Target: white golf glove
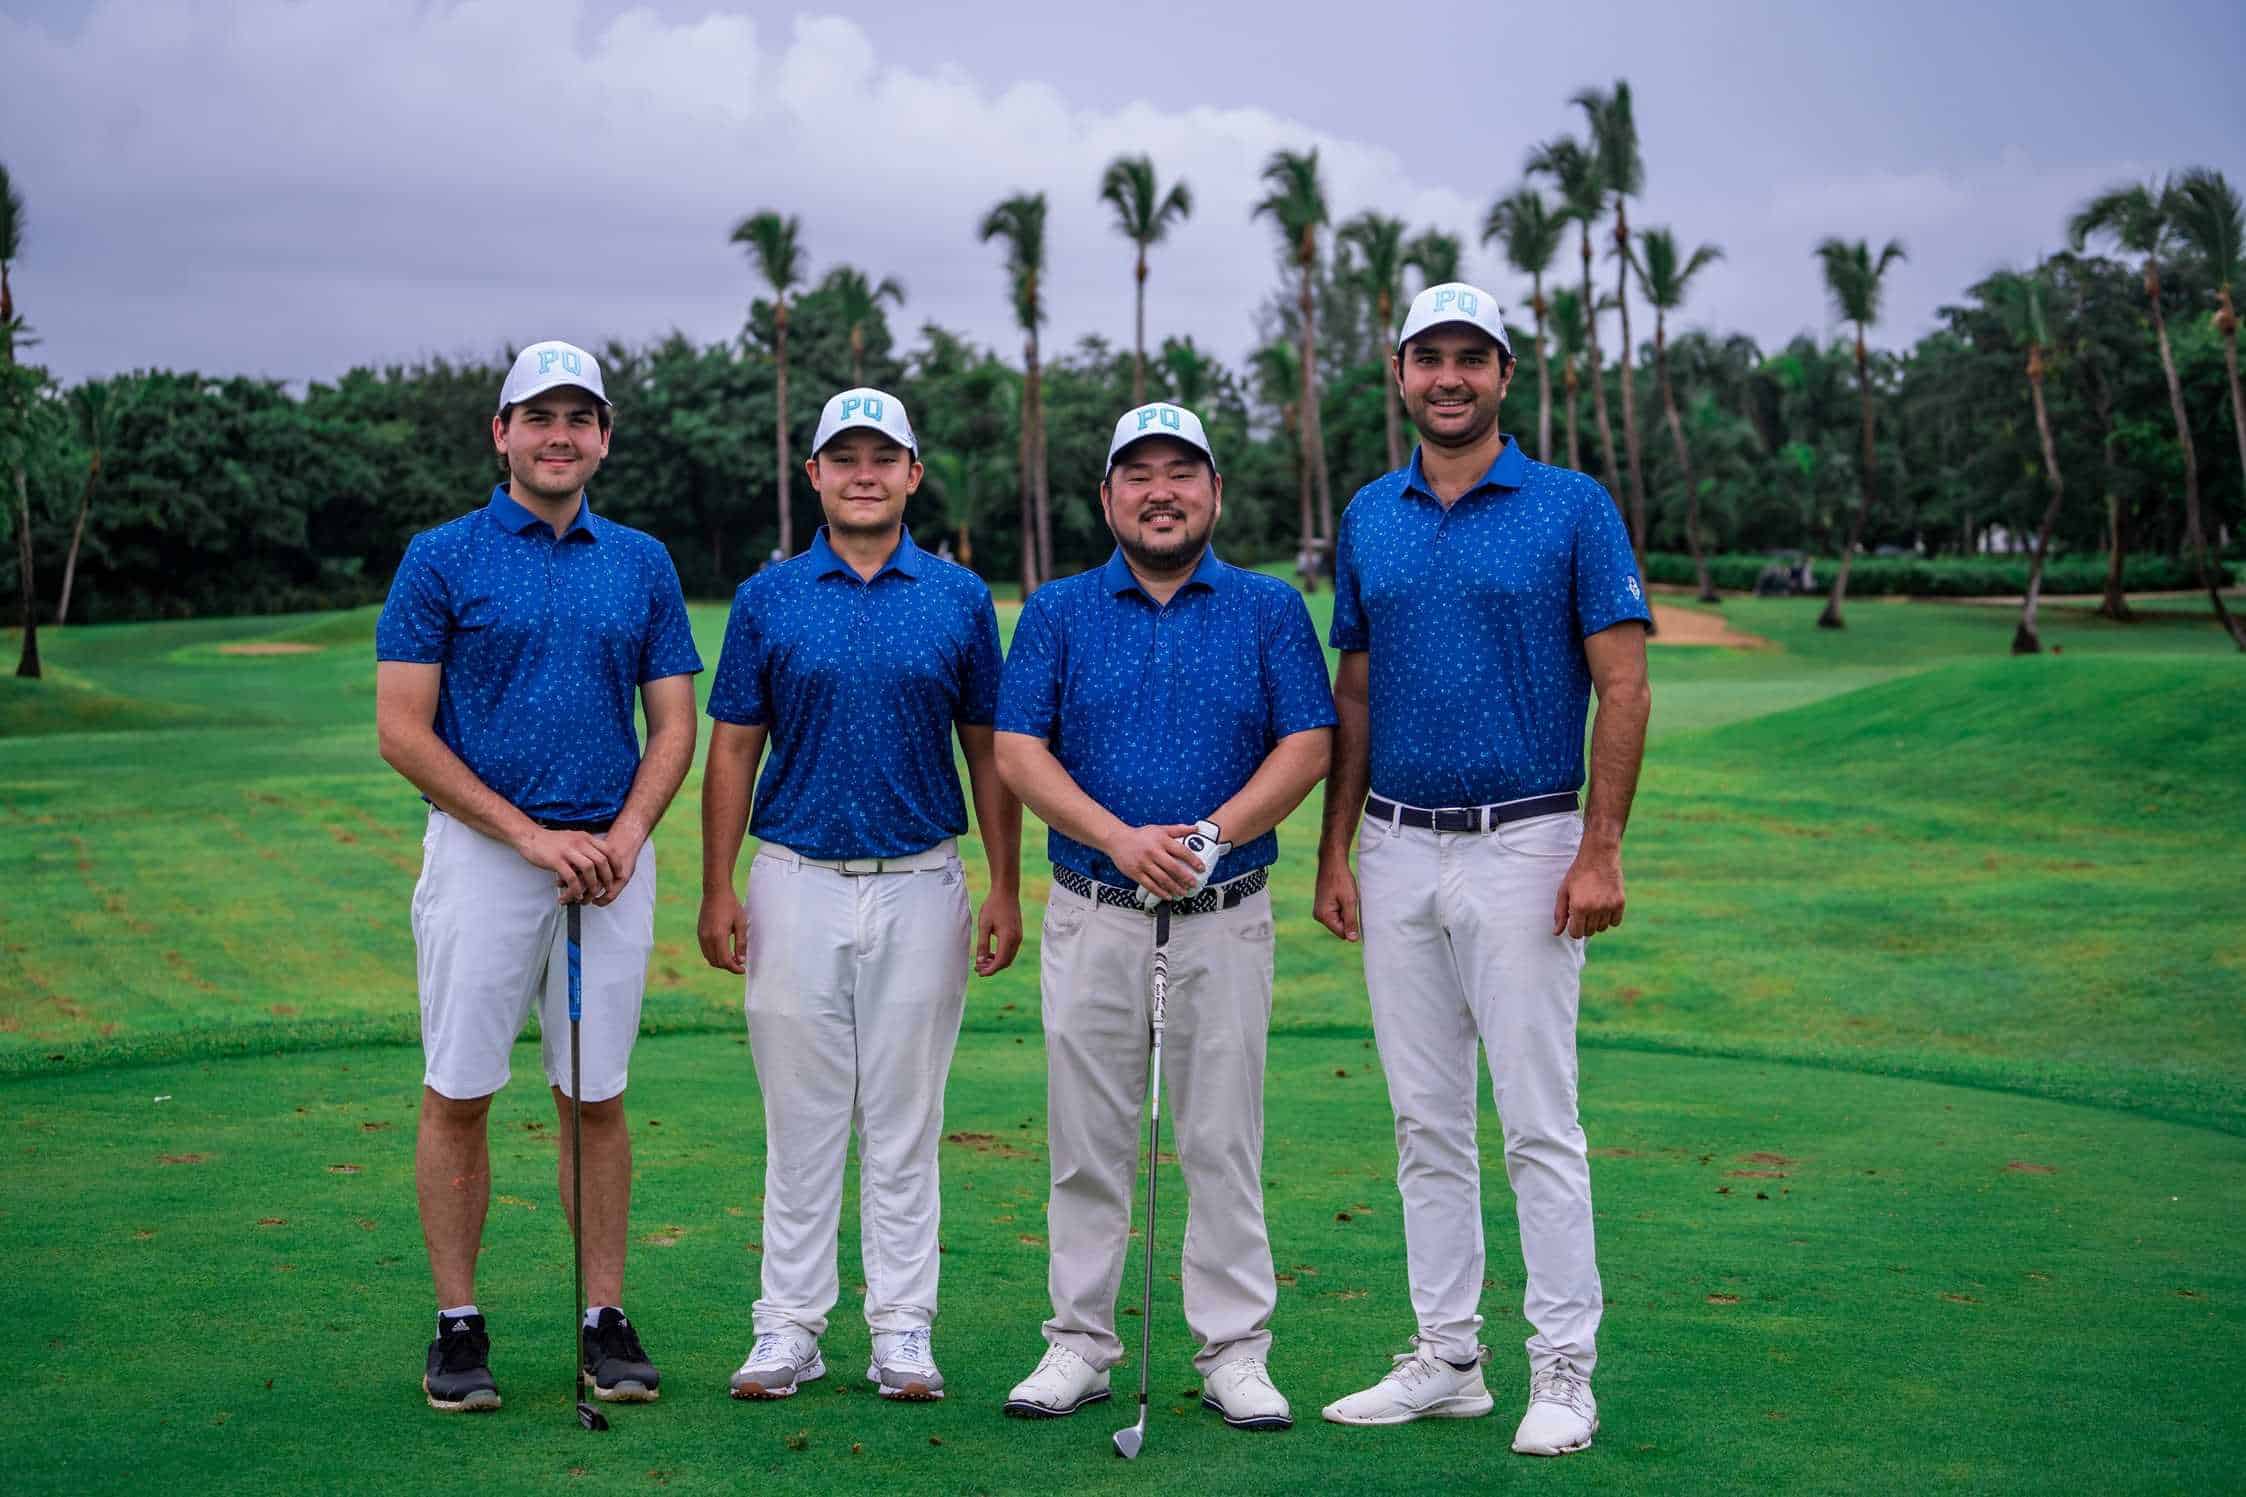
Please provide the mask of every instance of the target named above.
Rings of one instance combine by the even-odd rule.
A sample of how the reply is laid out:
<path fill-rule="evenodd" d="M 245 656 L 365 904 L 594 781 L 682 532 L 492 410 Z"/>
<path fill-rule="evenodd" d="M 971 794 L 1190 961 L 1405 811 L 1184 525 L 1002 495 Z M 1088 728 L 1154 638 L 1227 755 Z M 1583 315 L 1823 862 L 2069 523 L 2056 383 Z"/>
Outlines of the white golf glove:
<path fill-rule="evenodd" d="M 1180 899 L 1190 898 L 1205 889 L 1215 868 L 1232 849 L 1232 844 L 1222 840 L 1220 828 L 1212 820 L 1197 820 L 1194 829 L 1183 840 L 1188 852 L 1198 863 L 1199 871 Z M 1164 898 L 1141 886 L 1139 890 L 1139 901 L 1142 908 L 1150 910 L 1165 902 Z"/>

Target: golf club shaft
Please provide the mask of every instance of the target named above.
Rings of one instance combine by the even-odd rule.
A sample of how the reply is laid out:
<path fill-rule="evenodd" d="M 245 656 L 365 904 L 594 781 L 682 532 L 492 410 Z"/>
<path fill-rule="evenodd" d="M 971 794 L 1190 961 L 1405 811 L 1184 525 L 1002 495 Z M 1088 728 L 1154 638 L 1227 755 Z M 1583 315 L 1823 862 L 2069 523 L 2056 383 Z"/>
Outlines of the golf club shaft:
<path fill-rule="evenodd" d="M 584 1310 L 583 1279 L 583 1228 L 585 1212 L 582 1197 L 582 1165 L 580 1024 L 582 1001 L 581 943 L 582 921 L 580 904 L 567 905 L 567 985 L 570 1038 L 571 1166 L 574 1308 L 570 1339 L 572 1355 L 571 1402 L 581 1402 L 582 1354 L 580 1348 Z"/>
<path fill-rule="evenodd" d="M 1152 1305 L 1154 1283 L 1156 1206 L 1159 1168 L 1160 1092 L 1168 978 L 1166 945 L 1169 934 L 1170 910 L 1167 904 L 1158 907 L 1155 916 L 1155 944 L 1152 963 L 1152 995 L 1149 1103 L 1149 1132 L 1144 1277 L 1142 1301 L 1142 1348 L 1139 1369 L 1139 1401 L 1141 1422 L 1145 1419 L 1149 1396 L 1150 1376 Z"/>

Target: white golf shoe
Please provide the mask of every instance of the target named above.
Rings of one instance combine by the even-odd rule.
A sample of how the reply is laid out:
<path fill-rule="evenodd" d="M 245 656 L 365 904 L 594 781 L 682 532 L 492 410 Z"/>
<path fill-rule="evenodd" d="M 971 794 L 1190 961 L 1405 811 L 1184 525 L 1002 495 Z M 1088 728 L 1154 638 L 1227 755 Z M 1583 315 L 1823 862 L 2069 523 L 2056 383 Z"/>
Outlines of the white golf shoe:
<path fill-rule="evenodd" d="M 1039 1365 L 1029 1377 L 1014 1387 L 1003 1406 L 1004 1414 L 1025 1418 L 1053 1418 L 1069 1415 L 1086 1405 L 1110 1398 L 1109 1375 L 1064 1346 L 1050 1345 Z"/>
<path fill-rule="evenodd" d="M 1542 1456 L 1557 1456 L 1589 1448 L 1599 1426 L 1596 1404 L 1586 1380 L 1562 1363 L 1533 1374 L 1529 1406 L 1510 1447 L 1517 1453 Z"/>
<path fill-rule="evenodd" d="M 767 1400 L 792 1396 L 801 1384 L 823 1378 L 825 1369 L 816 1338 L 798 1330 L 760 1334 L 746 1360 L 730 1379 L 730 1395 L 736 1399 Z"/>
<path fill-rule="evenodd" d="M 1422 1418 L 1473 1418 L 1489 1413 L 1495 1405 L 1484 1383 L 1481 1367 L 1487 1356 L 1487 1347 L 1478 1347 L 1476 1361 L 1465 1370 L 1458 1369 L 1417 1343 L 1412 1352 L 1396 1356 L 1391 1371 L 1373 1386 L 1328 1405 L 1321 1412 L 1327 1421 L 1352 1425 L 1386 1425 L 1406 1423 Z"/>
<path fill-rule="evenodd" d="M 882 1398 L 916 1402 L 941 1400 L 944 1396 L 944 1380 L 932 1357 L 929 1327 L 918 1327 L 902 1332 L 876 1332 L 873 1337 L 873 1357 L 867 1373 L 868 1381 L 875 1383 Z"/>
<path fill-rule="evenodd" d="M 1254 1357 L 1240 1357 L 1224 1362 L 1208 1373 L 1203 1382 L 1202 1404 L 1220 1413 L 1226 1424 L 1235 1428 L 1257 1431 L 1276 1431 L 1291 1428 L 1291 1405 L 1273 1384 L 1264 1361 Z"/>

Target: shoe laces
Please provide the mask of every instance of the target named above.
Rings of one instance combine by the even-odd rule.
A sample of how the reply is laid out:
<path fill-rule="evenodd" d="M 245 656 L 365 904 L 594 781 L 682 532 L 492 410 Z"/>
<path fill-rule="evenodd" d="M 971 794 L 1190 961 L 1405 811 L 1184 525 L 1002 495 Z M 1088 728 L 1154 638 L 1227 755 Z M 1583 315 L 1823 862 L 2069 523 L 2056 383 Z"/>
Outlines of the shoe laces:
<path fill-rule="evenodd" d="M 748 1366 L 775 1365 L 795 1362 L 795 1336 L 779 1333 L 762 1333 L 756 1339 L 747 1362 Z"/>
<path fill-rule="evenodd" d="M 1256 1381 L 1267 1387 L 1273 1387 L 1266 1365 L 1262 1359 L 1250 1356 L 1235 1359 L 1226 1365 L 1231 1369 L 1234 1381 Z"/>
<path fill-rule="evenodd" d="M 1043 1374 L 1049 1371 L 1067 1373 L 1072 1372 L 1071 1363 L 1078 1363 L 1084 1360 L 1067 1347 L 1056 1344 L 1050 1344 L 1037 1369 L 1037 1374 Z"/>
<path fill-rule="evenodd" d="M 446 1372 L 464 1372 L 484 1367 L 488 1360 L 489 1334 L 479 1328 L 456 1332 L 448 1330 L 441 1333 L 439 1339 L 440 1368 Z"/>
<path fill-rule="evenodd" d="M 1541 1402 L 1559 1404 L 1588 1417 L 1588 1382 L 1564 1364 L 1555 1364 L 1532 1375 L 1530 1403 Z"/>
<path fill-rule="evenodd" d="M 887 1361 L 914 1366 L 933 1365 L 930 1349 L 931 1330 L 925 1327 L 916 1327 L 898 1334 Z"/>
<path fill-rule="evenodd" d="M 619 1314 L 612 1316 L 604 1314 L 599 1322 L 591 1330 L 591 1339 L 602 1356 L 632 1362 L 646 1362 L 647 1356 L 628 1317 Z"/>

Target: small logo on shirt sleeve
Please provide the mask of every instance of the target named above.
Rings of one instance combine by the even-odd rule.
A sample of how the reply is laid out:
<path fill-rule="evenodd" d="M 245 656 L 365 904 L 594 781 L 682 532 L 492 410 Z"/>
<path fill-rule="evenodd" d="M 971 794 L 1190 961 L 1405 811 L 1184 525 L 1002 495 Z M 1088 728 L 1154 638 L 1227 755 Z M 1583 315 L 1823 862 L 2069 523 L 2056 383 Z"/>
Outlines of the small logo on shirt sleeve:
<path fill-rule="evenodd" d="M 1626 579 L 1625 585 L 1628 592 L 1633 599 L 1642 601 L 1643 594 L 1638 580 L 1633 576 Z"/>

